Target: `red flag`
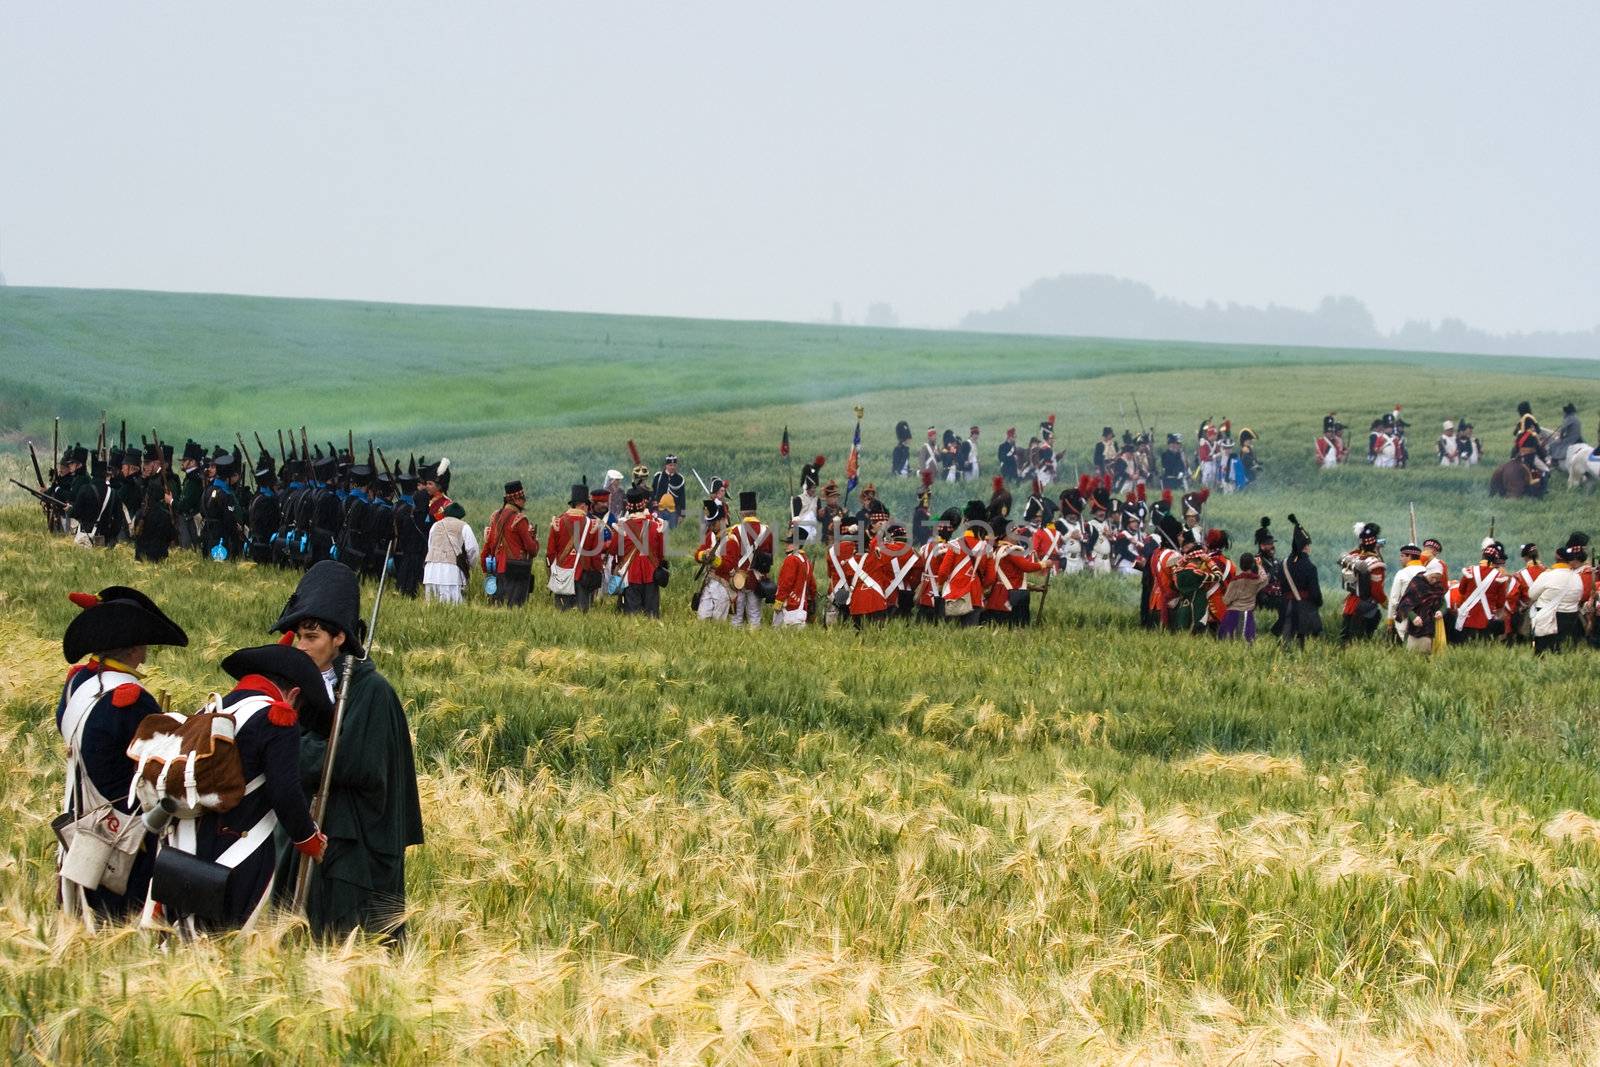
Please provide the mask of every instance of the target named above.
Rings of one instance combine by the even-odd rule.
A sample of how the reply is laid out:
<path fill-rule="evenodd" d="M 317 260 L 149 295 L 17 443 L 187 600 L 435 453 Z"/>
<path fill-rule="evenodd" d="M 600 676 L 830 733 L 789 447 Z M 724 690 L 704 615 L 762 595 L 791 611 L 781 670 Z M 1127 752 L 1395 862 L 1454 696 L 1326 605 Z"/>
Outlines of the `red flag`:
<path fill-rule="evenodd" d="M 784 429 L 780 446 L 780 456 L 784 458 L 788 457 L 790 453 L 790 440 L 787 425 Z"/>

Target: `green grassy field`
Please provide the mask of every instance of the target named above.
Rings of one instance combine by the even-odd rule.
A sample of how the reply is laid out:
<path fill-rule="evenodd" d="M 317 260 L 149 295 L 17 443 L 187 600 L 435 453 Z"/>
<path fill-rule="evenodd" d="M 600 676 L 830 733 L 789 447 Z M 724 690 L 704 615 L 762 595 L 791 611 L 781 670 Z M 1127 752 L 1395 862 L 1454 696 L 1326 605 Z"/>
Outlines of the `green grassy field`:
<path fill-rule="evenodd" d="M 1112 578 L 1053 585 L 1047 626 L 1026 632 L 742 633 L 694 624 L 675 584 L 662 621 L 557 614 L 540 598 L 519 614 L 473 604 L 454 612 L 387 598 L 377 659 L 405 700 L 417 741 L 429 842 L 411 855 L 412 940 L 398 956 L 365 944 L 310 947 L 294 923 L 167 953 L 130 931 L 87 938 L 58 924 L 49 880 L 61 745 L 51 721 L 70 591 L 126 580 L 150 591 L 193 635 L 191 648 L 161 652 L 150 684 L 186 705 L 227 682 L 215 666 L 230 648 L 258 641 L 293 586 L 292 574 L 181 558 L 159 569 L 45 539 L 36 511 L 10 498 L 0 512 L 0 739 L 11 773 L 0 777 L 0 1036 L 11 1059 L 130 1062 L 383 1060 L 393 1062 L 1592 1062 L 1596 1045 L 1600 783 L 1593 658 L 1474 647 L 1423 660 L 1382 646 L 1285 653 L 1144 634 L 1131 627 L 1132 592 Z M 1550 542 L 1594 521 L 1594 498 L 1558 488 L 1547 501 L 1490 501 L 1486 470 L 1314 471 L 1308 446 L 1325 410 L 1356 415 L 1402 402 L 1420 428 L 1466 412 L 1497 455 L 1518 398 L 1549 414 L 1571 397 L 1591 419 L 1595 364 L 1031 339 L 222 298 L 0 290 L 0 425 L 38 440 L 58 410 L 87 425 L 99 413 L 211 437 L 306 422 L 323 438 L 372 431 L 389 452 L 449 453 L 480 523 L 504 476 L 528 479 L 547 513 L 573 475 L 621 465 L 627 437 L 770 494 L 781 492 L 778 432 L 842 468 L 855 402 L 867 407 L 865 475 L 885 468 L 893 422 L 1023 430 L 1053 410 L 1078 453 L 1133 400 L 1164 430 L 1226 415 L 1263 433 L 1269 484 L 1216 502 L 1207 515 L 1245 538 L 1260 513 L 1300 512 L 1328 563 L 1356 518 L 1376 518 L 1400 539 L 1408 500 L 1458 565 L 1494 516 L 1502 537 Z M 65 378 L 79 364 L 119 376 L 104 392 Z"/>

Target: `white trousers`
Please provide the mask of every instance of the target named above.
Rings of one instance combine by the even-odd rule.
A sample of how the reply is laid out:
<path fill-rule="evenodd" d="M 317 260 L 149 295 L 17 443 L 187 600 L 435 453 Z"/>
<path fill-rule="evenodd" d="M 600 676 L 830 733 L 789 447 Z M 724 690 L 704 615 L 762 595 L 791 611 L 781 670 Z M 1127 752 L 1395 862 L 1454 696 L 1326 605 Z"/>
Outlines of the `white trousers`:
<path fill-rule="evenodd" d="M 736 593 L 732 596 L 730 621 L 733 626 L 761 627 L 762 622 L 762 602 L 759 595 L 754 590 L 746 589 Z"/>
<path fill-rule="evenodd" d="M 706 620 L 719 620 L 727 616 L 730 602 L 728 589 L 718 581 L 712 580 L 707 582 L 702 591 L 697 614 L 698 618 Z"/>
<path fill-rule="evenodd" d="M 463 587 L 458 585 L 442 585 L 429 583 L 424 585 L 425 602 L 436 602 L 450 604 L 458 604 L 463 602 Z"/>

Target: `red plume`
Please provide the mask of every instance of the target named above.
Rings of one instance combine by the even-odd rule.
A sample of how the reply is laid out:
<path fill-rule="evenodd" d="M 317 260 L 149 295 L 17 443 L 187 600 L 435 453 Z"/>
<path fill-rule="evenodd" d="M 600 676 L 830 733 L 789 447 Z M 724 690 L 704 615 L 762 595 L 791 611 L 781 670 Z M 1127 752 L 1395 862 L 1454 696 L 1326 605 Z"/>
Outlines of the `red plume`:
<path fill-rule="evenodd" d="M 1051 413 L 1048 417 L 1048 421 L 1053 427 L 1056 421 L 1056 417 L 1055 413 Z"/>
<path fill-rule="evenodd" d="M 825 465 L 826 458 L 823 454 L 819 454 L 814 457 L 813 466 L 819 469 Z"/>
<path fill-rule="evenodd" d="M 1164 488 L 1161 497 L 1161 503 L 1170 509 L 1173 499 L 1173 494 L 1171 488 Z"/>
<path fill-rule="evenodd" d="M 1140 502 L 1145 502 L 1147 498 L 1147 494 L 1146 483 L 1142 481 L 1136 484 L 1135 491 L 1136 500 Z"/>
<path fill-rule="evenodd" d="M 277 642 L 278 645 L 285 646 L 293 646 L 296 636 L 294 631 L 286 631 L 281 636 Z"/>
<path fill-rule="evenodd" d="M 634 464 L 639 465 L 643 463 L 638 449 L 633 439 L 627 440 L 627 448 Z"/>
<path fill-rule="evenodd" d="M 1210 489 L 1208 488 L 1203 488 L 1196 494 L 1198 502 L 1203 503 L 1209 499 Z"/>
<path fill-rule="evenodd" d="M 1114 482 L 1113 481 L 1113 476 L 1108 472 L 1102 477 L 1102 486 L 1108 493 L 1112 490 Z"/>
<path fill-rule="evenodd" d="M 93 593 L 77 592 L 72 592 L 68 594 L 68 599 L 75 605 L 81 609 L 86 609 L 97 605 L 101 602 L 99 596 Z"/>
<path fill-rule="evenodd" d="M 993 493 L 998 495 L 1005 490 L 1005 484 L 1003 476 L 997 475 L 992 480 Z"/>
<path fill-rule="evenodd" d="M 933 470 L 925 469 L 921 473 L 921 480 L 923 488 L 927 489 L 931 488 L 934 478 Z"/>
<path fill-rule="evenodd" d="M 1032 481 L 1032 494 L 1035 496 L 1041 496 L 1043 488 L 1037 476 L 1035 476 Z"/>

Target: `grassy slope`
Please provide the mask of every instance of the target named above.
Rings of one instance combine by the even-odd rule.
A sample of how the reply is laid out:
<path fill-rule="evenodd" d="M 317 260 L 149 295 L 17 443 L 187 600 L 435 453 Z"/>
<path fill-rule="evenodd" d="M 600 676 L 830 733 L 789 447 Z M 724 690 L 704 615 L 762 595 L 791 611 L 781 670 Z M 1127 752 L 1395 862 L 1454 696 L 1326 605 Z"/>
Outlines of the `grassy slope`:
<path fill-rule="evenodd" d="M 541 601 L 518 615 L 387 602 L 380 659 L 408 703 L 424 769 L 430 843 L 413 856 L 414 943 L 396 964 L 364 947 L 308 952 L 288 927 L 161 960 L 137 937 L 96 943 L 61 935 L 49 913 L 49 816 L 59 781 L 50 711 L 68 590 L 132 579 L 171 607 L 197 643 L 161 657 L 152 685 L 189 704 L 223 681 L 213 667 L 226 649 L 257 640 L 293 584 L 289 575 L 182 560 L 160 570 L 43 541 L 28 508 L 0 510 L 1 743 L 16 771 L 0 781 L 11 829 L 0 857 L 0 1032 L 11 1055 L 163 1061 L 217 1053 L 481 1060 L 486 1058 L 981 1059 L 1379 1060 L 1393 1056 L 1490 1060 L 1577 1056 L 1596 1026 L 1593 885 L 1600 868 L 1595 805 L 1597 716 L 1589 657 L 1534 663 L 1525 652 L 1465 648 L 1432 662 L 1377 648 L 1289 655 L 1131 633 L 1126 585 L 1106 580 L 1055 587 L 1049 628 L 1029 633 L 738 634 L 689 624 L 678 588 L 664 622 L 558 616 Z M 893 419 L 997 427 L 1055 409 L 1079 451 L 1130 393 L 1163 425 L 1228 413 L 1265 433 L 1275 486 L 1220 502 L 1213 512 L 1243 534 L 1257 512 L 1299 508 L 1331 546 L 1355 512 L 1397 525 L 1408 497 L 1449 544 L 1473 539 L 1491 511 L 1480 471 L 1314 472 L 1303 453 L 1322 410 L 1356 412 L 1400 400 L 1423 421 L 1468 409 L 1488 431 L 1523 394 L 1548 411 L 1592 365 L 1292 352 L 1267 372 L 1218 369 L 1261 354 L 1210 349 L 202 298 L 0 291 L 0 375 L 35 381 L 63 349 L 172 353 L 156 387 L 133 354 L 119 359 L 131 419 L 272 426 L 270 389 L 338 351 L 466 352 L 481 367 L 499 338 L 526 338 L 543 366 L 580 358 L 596 335 L 629 344 L 634 367 L 592 382 L 590 423 L 568 425 L 545 375 L 479 369 L 428 393 L 283 390 L 336 424 L 377 425 L 404 445 L 434 396 L 459 424 L 415 439 L 463 459 L 468 498 L 481 510 L 507 462 L 551 494 L 578 464 L 616 463 L 621 439 L 693 451 L 767 491 L 777 427 L 791 425 L 799 452 L 849 433 L 851 402 L 869 407 L 870 465 L 882 462 Z M 269 338 L 310 353 L 240 392 L 216 387 L 200 351 L 255 349 Z M 1501 532 L 1550 538 L 1588 520 L 1592 501 L 1562 492 L 1547 502 L 1496 506 Z M 747 371 L 740 393 L 698 390 L 700 357 L 734 366 L 750 350 L 790 356 Z M 1002 383 L 957 389 L 928 371 L 942 368 Z M 499 396 L 525 419 L 481 410 L 489 382 Z M 679 386 L 630 382 L 666 364 Z M 44 411 L 84 394 L 56 385 Z M 625 394 L 651 417 L 626 420 Z"/>

